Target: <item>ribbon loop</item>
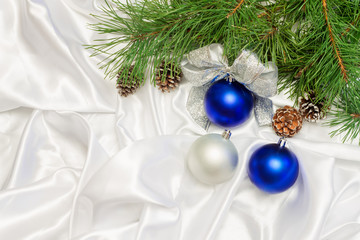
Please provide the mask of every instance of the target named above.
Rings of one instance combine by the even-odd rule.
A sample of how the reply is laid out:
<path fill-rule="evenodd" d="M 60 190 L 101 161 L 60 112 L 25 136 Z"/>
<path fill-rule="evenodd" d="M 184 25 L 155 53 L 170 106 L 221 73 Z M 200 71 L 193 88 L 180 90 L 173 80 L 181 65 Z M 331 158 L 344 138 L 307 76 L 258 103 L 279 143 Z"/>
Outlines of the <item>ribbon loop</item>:
<path fill-rule="evenodd" d="M 271 124 L 272 114 L 273 114 L 272 105 L 272 101 L 267 97 L 275 96 L 277 89 L 278 71 L 276 65 L 270 62 L 265 66 L 258 58 L 255 54 L 247 50 L 243 50 L 234 62 L 233 66 L 228 66 L 228 61 L 224 54 L 224 50 L 222 44 L 212 44 L 193 51 L 188 54 L 181 63 L 181 66 L 184 77 L 190 84 L 193 87 L 190 92 L 187 103 L 187 109 L 195 121 L 204 128 L 206 125 L 207 119 L 203 104 L 205 94 L 212 82 L 220 80 L 226 77 L 244 84 L 254 95 L 255 99 L 255 116 L 260 126 Z"/>

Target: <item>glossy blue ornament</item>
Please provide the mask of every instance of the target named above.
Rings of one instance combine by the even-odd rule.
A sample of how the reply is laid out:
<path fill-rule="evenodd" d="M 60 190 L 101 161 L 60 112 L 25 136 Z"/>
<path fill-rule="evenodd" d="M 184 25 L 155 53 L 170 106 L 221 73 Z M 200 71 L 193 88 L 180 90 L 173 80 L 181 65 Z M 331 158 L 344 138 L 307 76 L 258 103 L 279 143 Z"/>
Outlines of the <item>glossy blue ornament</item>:
<path fill-rule="evenodd" d="M 211 122 L 222 127 L 227 128 L 238 126 L 244 122 L 250 117 L 254 104 L 252 93 L 243 85 L 236 81 L 230 81 L 223 79 L 214 83 L 207 91 L 205 96 L 204 105 L 207 116 Z"/>
<path fill-rule="evenodd" d="M 249 162 L 248 169 L 248 174 L 251 181 L 260 189 L 266 192 L 271 193 L 279 193 L 284 191 L 288 189 L 295 183 L 299 173 L 299 165 L 296 155 L 279 142 L 278 144 L 268 144 L 261 147 L 254 152 L 251 157 Z"/>

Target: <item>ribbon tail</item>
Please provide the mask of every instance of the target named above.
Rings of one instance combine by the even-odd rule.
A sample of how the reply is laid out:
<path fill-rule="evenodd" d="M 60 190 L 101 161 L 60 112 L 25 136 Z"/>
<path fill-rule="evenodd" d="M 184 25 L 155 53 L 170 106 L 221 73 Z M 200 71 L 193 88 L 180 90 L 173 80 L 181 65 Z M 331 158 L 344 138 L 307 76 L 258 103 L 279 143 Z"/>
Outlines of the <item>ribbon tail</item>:
<path fill-rule="evenodd" d="M 255 117 L 260 127 L 261 126 L 267 126 L 271 125 L 273 116 L 273 105 L 272 100 L 268 99 L 270 98 L 265 98 L 257 96 L 255 96 L 255 108 L 254 106 Z"/>
<path fill-rule="evenodd" d="M 270 62 L 269 61 L 268 65 L 260 75 L 251 83 L 246 85 L 247 88 L 258 96 L 264 97 L 266 98 L 274 96 L 277 92 L 278 70 L 275 64 Z"/>
<path fill-rule="evenodd" d="M 208 119 L 205 112 L 204 105 L 204 100 L 206 92 L 211 85 L 211 83 L 209 83 L 199 87 L 192 87 L 190 91 L 186 106 L 187 110 L 195 122 L 203 128 L 206 129 L 206 127 L 208 123 Z"/>

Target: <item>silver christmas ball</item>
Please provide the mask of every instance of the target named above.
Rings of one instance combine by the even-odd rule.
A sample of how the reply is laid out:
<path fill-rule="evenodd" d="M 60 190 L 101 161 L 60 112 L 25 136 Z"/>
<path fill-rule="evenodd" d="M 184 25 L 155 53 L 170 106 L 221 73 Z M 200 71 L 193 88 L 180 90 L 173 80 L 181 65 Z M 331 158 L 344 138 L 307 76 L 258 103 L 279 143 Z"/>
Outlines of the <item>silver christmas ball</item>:
<path fill-rule="evenodd" d="M 194 142 L 187 157 L 187 161 L 188 167 L 193 176 L 205 184 L 218 184 L 230 179 L 234 175 L 238 162 L 238 153 L 236 148 L 233 143 L 229 140 L 230 132 L 226 131 L 223 135 L 217 134 L 209 134 L 201 137 Z"/>

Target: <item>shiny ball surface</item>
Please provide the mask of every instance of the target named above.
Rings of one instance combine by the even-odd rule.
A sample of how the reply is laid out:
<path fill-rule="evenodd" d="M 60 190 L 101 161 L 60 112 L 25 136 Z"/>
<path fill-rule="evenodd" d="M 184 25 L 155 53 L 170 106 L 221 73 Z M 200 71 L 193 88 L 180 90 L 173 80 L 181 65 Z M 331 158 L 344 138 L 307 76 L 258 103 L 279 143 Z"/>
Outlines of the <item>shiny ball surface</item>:
<path fill-rule="evenodd" d="M 296 156 L 288 148 L 282 147 L 278 144 L 268 144 L 261 147 L 254 152 L 251 157 L 249 162 L 248 169 L 248 174 L 251 181 L 260 189 L 266 192 L 271 193 L 279 193 L 284 191 L 288 189 L 295 183 L 299 173 L 299 164 Z"/>
<path fill-rule="evenodd" d="M 243 123 L 251 116 L 251 112 L 253 108 L 254 104 L 253 96 L 251 92 L 244 86 L 240 83 L 236 81 L 231 82 L 223 79 L 214 83 L 207 91 L 205 96 L 204 105 L 205 111 L 210 121 L 215 124 L 224 128 L 235 127 Z"/>
<path fill-rule="evenodd" d="M 236 168 L 238 164 L 238 153 L 236 148 L 233 143 L 229 140 L 225 139 L 219 134 L 210 134 L 203 136 L 196 140 L 191 147 L 189 153 L 187 157 L 187 164 L 189 169 L 193 176 L 203 183 L 212 185 L 221 183 L 229 179 L 234 175 Z"/>

